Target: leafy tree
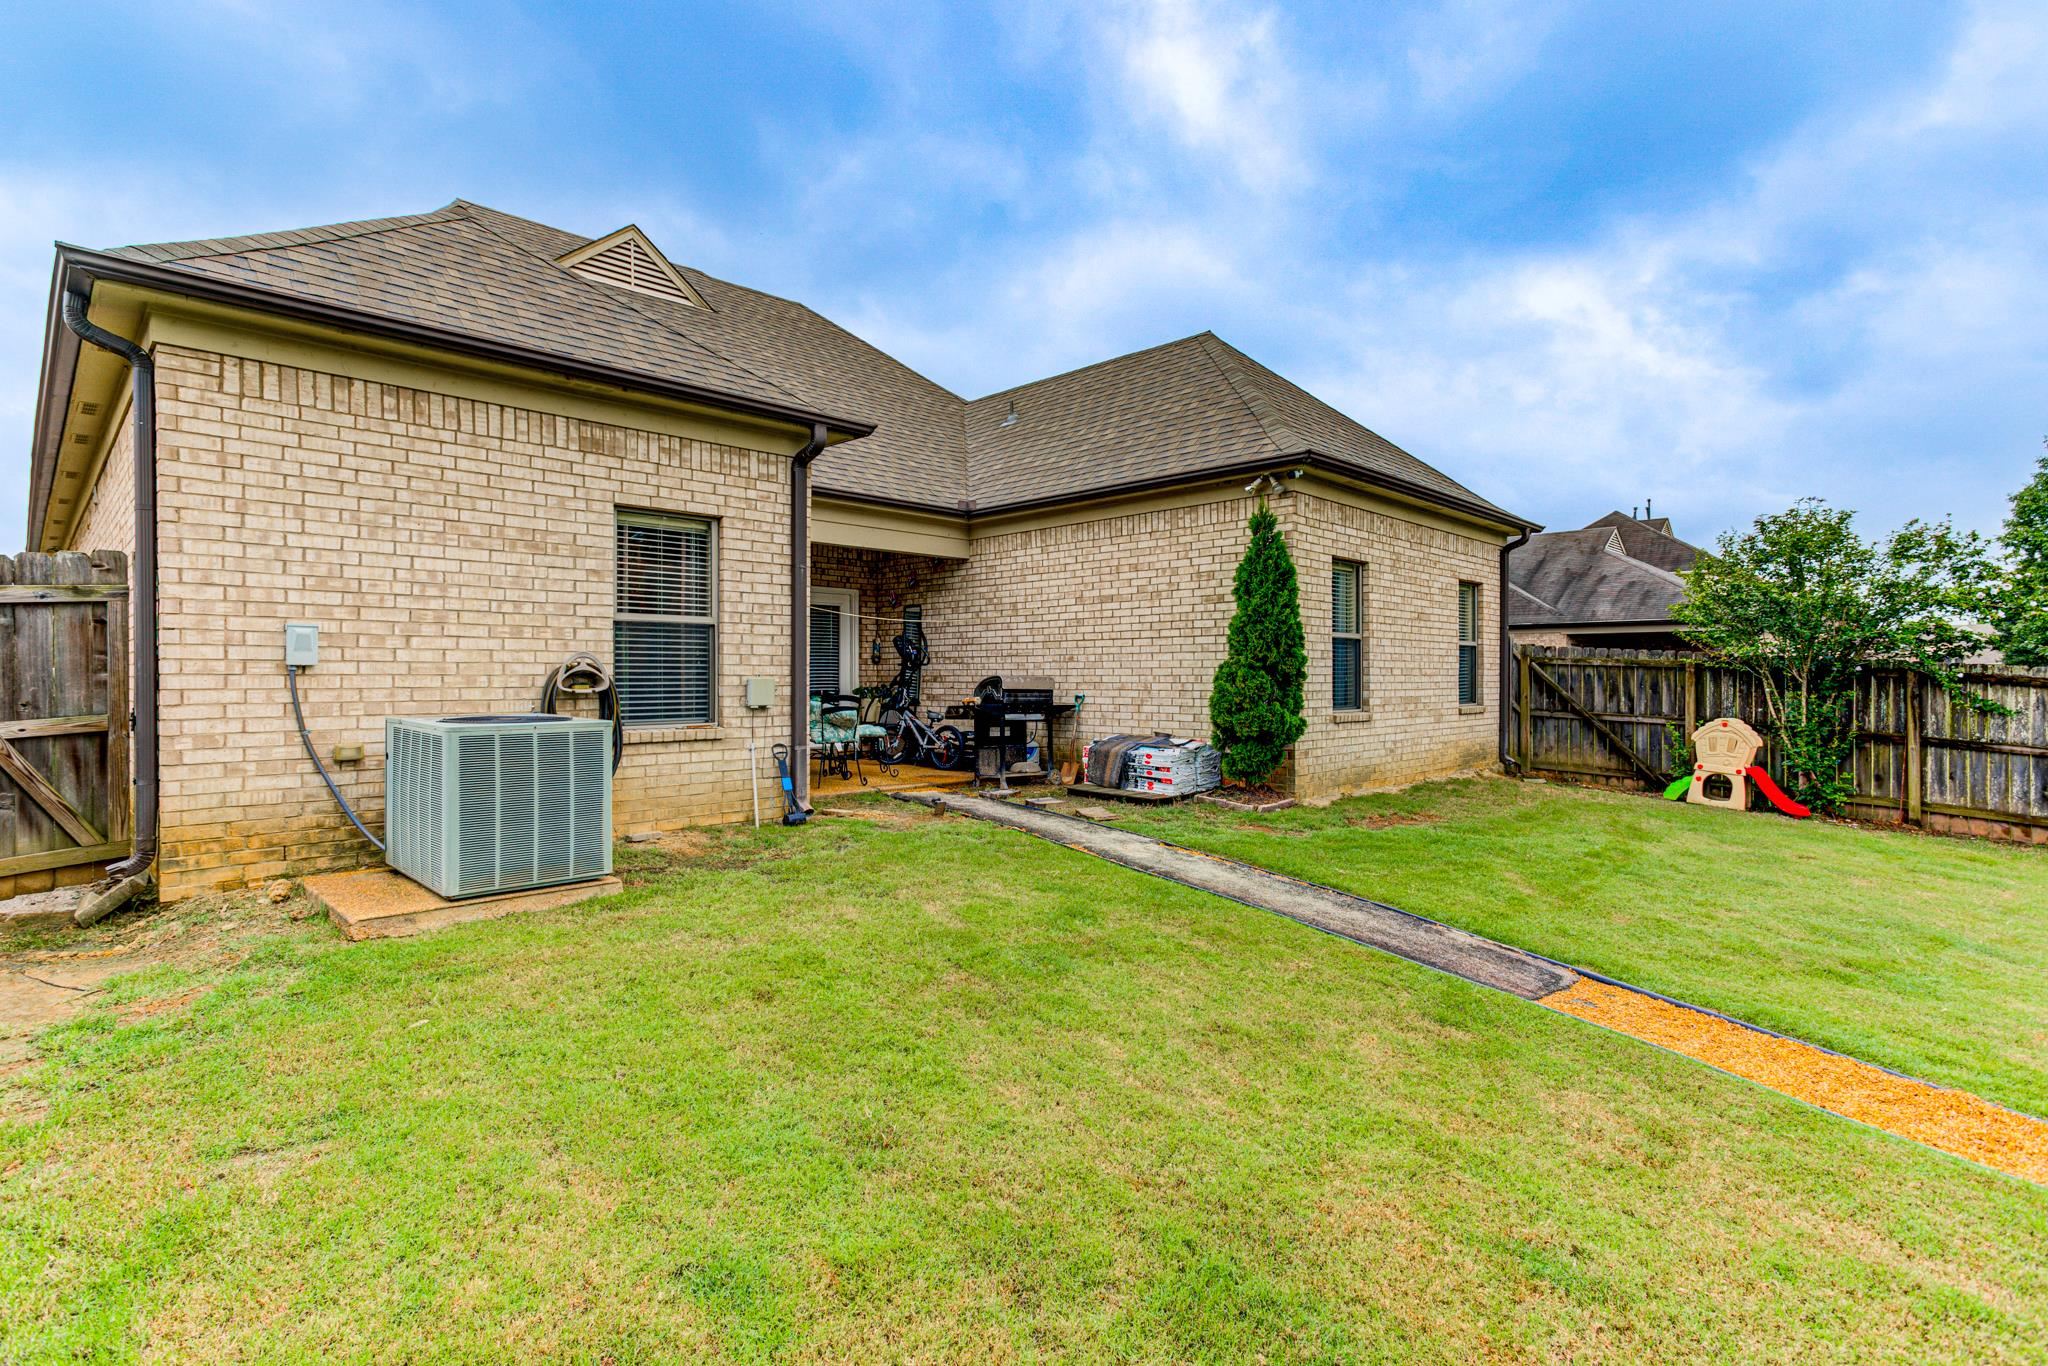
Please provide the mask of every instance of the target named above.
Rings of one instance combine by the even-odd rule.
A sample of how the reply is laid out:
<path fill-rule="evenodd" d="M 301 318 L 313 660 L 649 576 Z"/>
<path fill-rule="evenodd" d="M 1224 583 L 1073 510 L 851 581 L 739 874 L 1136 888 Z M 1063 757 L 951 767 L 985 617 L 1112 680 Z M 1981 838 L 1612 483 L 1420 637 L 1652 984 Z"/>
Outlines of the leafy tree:
<path fill-rule="evenodd" d="M 1853 513 L 1807 498 L 1783 513 L 1760 518 L 1745 534 L 1728 533 L 1686 573 L 1686 599 L 1675 611 L 1687 637 L 1719 662 L 1752 673 L 1764 690 L 1770 727 L 1786 760 L 1785 783 L 1800 800 L 1818 811 L 1837 810 L 1853 790 L 1845 770 L 1853 752 L 1855 683 L 1859 669 L 1873 665 L 1900 667 L 1934 677 L 1966 704 L 1985 711 L 1997 708 L 1961 687 L 1961 660 L 1985 645 L 1985 634 L 1969 623 L 1993 571 L 1982 538 L 1938 523 L 1911 522 L 1880 542 L 1865 541 L 1853 528 Z"/>
<path fill-rule="evenodd" d="M 1250 541 L 1235 575 L 1234 594 L 1237 606 L 1228 630 L 1226 656 L 1214 675 L 1209 707 L 1213 740 L 1223 754 L 1223 770 L 1230 779 L 1251 785 L 1264 781 L 1278 769 L 1288 749 L 1305 731 L 1304 702 L 1307 662 L 1296 569 L 1273 513 L 1262 501 L 1249 520 Z"/>
<path fill-rule="evenodd" d="M 2007 558 L 2005 576 L 1992 594 L 1991 620 L 1995 628 L 1995 643 L 2010 664 L 2048 665 L 2048 456 L 2041 457 L 2032 481 L 2011 497 L 2011 511 L 1999 539 Z"/>

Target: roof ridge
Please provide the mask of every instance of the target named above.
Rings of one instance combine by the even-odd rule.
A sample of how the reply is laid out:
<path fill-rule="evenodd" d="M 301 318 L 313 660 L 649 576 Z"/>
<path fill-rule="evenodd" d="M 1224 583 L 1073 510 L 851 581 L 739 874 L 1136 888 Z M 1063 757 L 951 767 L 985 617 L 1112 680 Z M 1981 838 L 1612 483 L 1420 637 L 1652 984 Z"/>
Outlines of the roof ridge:
<path fill-rule="evenodd" d="M 1510 581 L 1509 588 L 1511 592 L 1519 594 L 1547 610 L 1555 613 L 1561 610 L 1554 605 L 1548 602 L 1521 585 Z"/>
<path fill-rule="evenodd" d="M 1601 546 L 1603 552 L 1623 561 L 1631 567 L 1648 573 L 1683 588 L 1685 580 L 1677 574 L 1641 559 L 1629 553 L 1620 535 L 1619 528 L 1610 525 L 1605 527 L 1594 526 L 1582 529 L 1586 531 L 1605 530 L 1610 534 Z M 1562 533 L 1568 535 L 1575 533 Z"/>
<path fill-rule="evenodd" d="M 1661 539 L 1697 552 L 1700 548 L 1671 532 L 1662 530 L 1646 523 L 1641 523 L 1643 530 Z"/>
<path fill-rule="evenodd" d="M 1016 393 L 1029 388 L 1082 374 L 1095 369 L 1197 341 L 1209 333 L 1205 332 L 1188 335 L 1116 355 L 998 390 L 964 401 L 970 404 L 977 404 Z"/>
<path fill-rule="evenodd" d="M 1627 559 L 1633 564 L 1654 575 L 1682 588 L 1686 586 L 1684 578 L 1679 574 L 1624 553 L 1623 558 Z"/>
<path fill-rule="evenodd" d="M 446 207 L 423 214 L 396 215 L 375 219 L 350 220 L 316 227 L 252 233 L 223 238 L 192 239 L 182 242 L 158 244 L 136 244 L 113 249 L 121 253 L 150 252 L 153 259 L 167 263 L 231 255 L 242 255 L 324 244 L 455 220 L 469 216 L 456 208 L 463 201 L 455 201 Z M 272 237 L 278 240 L 253 244 Z M 209 250 L 176 250 L 203 247 Z"/>
<path fill-rule="evenodd" d="M 1582 530 L 1593 530 L 1603 526 L 1619 527 L 1621 523 L 1613 520 L 1617 518 L 1642 532 L 1696 551 L 1700 548 L 1678 536 L 1675 532 L 1655 525 L 1651 520 L 1621 513 L 1616 509 L 1587 524 Z M 1669 523 L 1669 517 L 1657 519 Z"/>
<path fill-rule="evenodd" d="M 611 290 L 575 271 L 560 266 L 558 261 L 520 243 L 478 217 L 467 215 L 467 220 L 509 247 L 557 269 L 564 277 L 625 307 L 659 330 L 691 347 L 717 358 L 757 382 L 799 404 L 809 405 L 810 401 L 702 341 L 679 330 L 640 306 L 623 291 Z M 601 239 L 586 239 L 586 244 Z M 711 311 L 707 300 L 706 310 Z"/>
<path fill-rule="evenodd" d="M 1238 361 L 1250 359 L 1211 331 L 1206 330 L 1197 337 L 1205 354 L 1276 447 L 1276 454 L 1294 454 L 1311 449 L 1310 444 L 1284 421 L 1255 380 Z M 1218 348 L 1229 355 L 1218 356 Z"/>

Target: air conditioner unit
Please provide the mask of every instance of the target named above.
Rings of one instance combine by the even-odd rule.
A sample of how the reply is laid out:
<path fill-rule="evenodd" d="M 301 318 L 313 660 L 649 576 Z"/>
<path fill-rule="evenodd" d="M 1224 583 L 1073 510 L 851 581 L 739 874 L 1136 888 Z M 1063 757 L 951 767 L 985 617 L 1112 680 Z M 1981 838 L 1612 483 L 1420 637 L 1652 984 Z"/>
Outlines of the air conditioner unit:
<path fill-rule="evenodd" d="M 539 714 L 386 719 L 386 858 L 391 867 L 447 898 L 459 898 L 593 878 L 611 872 L 611 722 Z"/>

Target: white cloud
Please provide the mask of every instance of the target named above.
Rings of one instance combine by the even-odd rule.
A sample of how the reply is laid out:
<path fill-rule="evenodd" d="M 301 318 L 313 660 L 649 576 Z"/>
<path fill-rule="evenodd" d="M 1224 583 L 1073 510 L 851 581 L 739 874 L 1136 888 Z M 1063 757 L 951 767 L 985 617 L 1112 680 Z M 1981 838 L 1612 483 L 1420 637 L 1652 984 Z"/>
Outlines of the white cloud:
<path fill-rule="evenodd" d="M 1243 184 L 1261 190 L 1278 190 L 1301 185 L 1309 171 L 1301 141 L 1301 101 L 1306 71 L 1280 41 L 1276 13 L 1269 9 L 1242 11 L 1204 0 L 1136 0 L 1100 12 L 1100 35 L 1112 55 L 1119 92 L 1129 95 L 1138 120 L 1163 129 L 1184 148 L 1225 167 Z"/>
<path fill-rule="evenodd" d="M 942 293 L 943 307 L 912 311 L 896 298 L 865 291 L 824 308 L 858 335 L 972 397 L 1201 330 L 1253 288 L 1223 245 L 1189 222 L 1113 222 L 1050 242 L 1007 267 L 967 272 Z"/>
<path fill-rule="evenodd" d="M 2048 110 L 2048 83 L 2041 78 L 2048 61 L 2048 28 L 2038 4 L 1988 0 L 1975 6 L 1972 18 L 1950 56 L 1941 80 L 1924 94 L 1906 101 L 1897 125 L 1901 134 L 1940 129 L 1977 129 L 2034 125 Z"/>
<path fill-rule="evenodd" d="M 1339 260 L 1319 236 L 1317 189 L 1359 172 L 1304 132 L 1286 93 L 1261 84 L 1271 72 L 1309 73 L 1270 13 L 1166 0 L 1110 11 L 1095 126 L 1082 155 L 1003 189 L 1021 206 L 1055 186 L 1081 191 L 1080 214 L 1056 231 L 965 242 L 916 292 L 819 299 L 864 335 L 968 393 L 984 392 L 1211 326 L 1483 493 L 1560 525 L 1654 496 L 1702 535 L 1813 492 L 1862 508 L 1876 525 L 1951 510 L 1980 527 L 1997 520 L 2008 476 L 1985 467 L 1984 452 L 2010 448 L 2014 479 L 2033 454 L 2024 394 L 2046 388 L 2036 335 L 2048 308 L 2048 190 L 2017 210 L 2009 188 L 1978 193 L 1955 162 L 1991 157 L 2040 128 L 2043 97 L 2033 81 L 2048 23 L 2015 7 L 1981 9 L 1930 77 L 1815 116 L 1704 203 L 1612 222 L 1573 245 Z M 1484 101 L 1534 61 L 1556 10 L 1452 0 L 1405 27 L 1391 53 L 1418 95 L 1448 105 Z M 1222 171 L 1215 186 L 1161 185 L 1157 158 L 1123 154 L 1132 124 L 1168 133 L 1175 153 Z M 1041 23 L 1035 61 L 1055 60 Z"/>
<path fill-rule="evenodd" d="M 563 43 L 540 41 L 539 31 L 512 6 L 501 7 L 490 23 L 455 26 L 440 21 L 419 7 L 364 0 L 345 6 L 306 5 L 284 0 L 200 0 L 162 15 L 165 42 L 183 46 L 205 63 L 230 65 L 237 79 L 268 84 L 290 99 L 270 115 L 309 119 L 374 109 L 456 114 L 524 99 L 544 72 L 555 82 L 579 73 L 579 63 Z"/>
<path fill-rule="evenodd" d="M 1542 0 L 1447 0 L 1415 21 L 1405 54 L 1415 95 L 1425 106 L 1438 107 L 1477 101 L 1526 70 L 1535 59 L 1561 5 Z"/>
<path fill-rule="evenodd" d="M 1663 508 L 1695 510 L 1700 535 L 1810 493 L 1863 509 L 1875 525 L 1952 512 L 1966 524 L 1991 527 L 2034 453 L 2048 368 L 2038 340 L 2048 309 L 2048 187 L 1979 186 L 1973 168 L 2039 155 L 2048 103 L 2036 78 L 2048 49 L 2048 14 L 1987 5 L 1962 32 L 1951 57 L 1924 86 L 1877 93 L 1858 117 L 1836 115 L 1794 133 L 1721 199 L 1687 211 L 1618 222 L 1583 245 L 1360 271 L 1340 313 L 1323 310 L 1316 325 L 1333 349 L 1310 386 L 1490 495 L 1555 521 L 1583 519 L 1654 494 Z"/>

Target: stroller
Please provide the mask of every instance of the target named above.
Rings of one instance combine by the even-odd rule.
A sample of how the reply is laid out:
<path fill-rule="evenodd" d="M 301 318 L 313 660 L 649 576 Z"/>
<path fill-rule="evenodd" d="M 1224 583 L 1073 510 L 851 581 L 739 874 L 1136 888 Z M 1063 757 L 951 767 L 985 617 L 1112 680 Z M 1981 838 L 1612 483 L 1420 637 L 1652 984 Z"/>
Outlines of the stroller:
<path fill-rule="evenodd" d="M 920 717 L 922 671 L 930 663 L 930 651 L 922 633 L 905 631 L 894 638 L 893 645 L 899 657 L 899 669 L 884 691 L 880 721 L 885 733 L 878 749 L 885 764 L 922 763 L 934 768 L 952 769 L 964 764 L 970 745 L 958 727 L 943 723 L 935 711 Z"/>

